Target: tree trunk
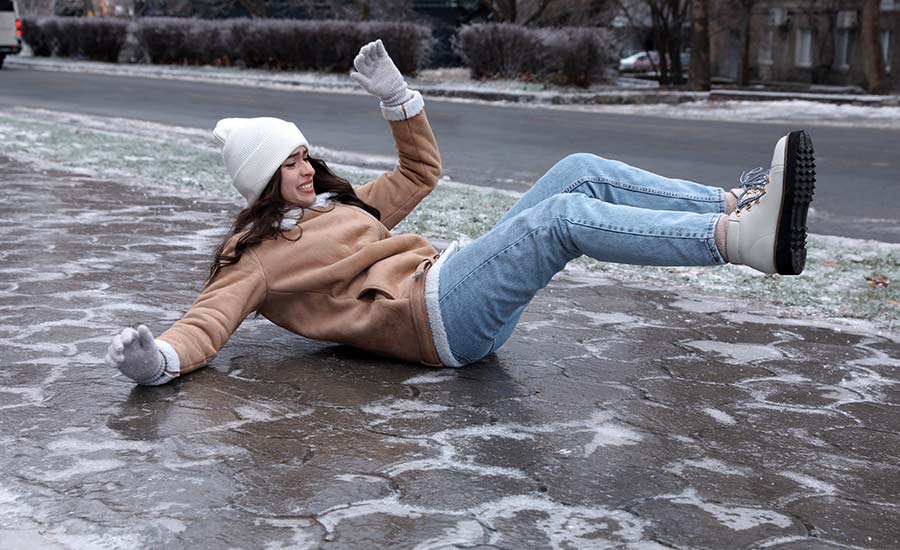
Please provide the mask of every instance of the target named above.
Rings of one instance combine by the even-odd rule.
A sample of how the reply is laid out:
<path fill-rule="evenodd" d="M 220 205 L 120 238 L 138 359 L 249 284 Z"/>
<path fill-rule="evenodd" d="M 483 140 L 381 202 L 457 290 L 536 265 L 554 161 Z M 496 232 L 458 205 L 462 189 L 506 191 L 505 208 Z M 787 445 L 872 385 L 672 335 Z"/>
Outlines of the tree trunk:
<path fill-rule="evenodd" d="M 671 82 L 676 85 L 680 85 L 684 84 L 683 67 L 680 54 L 681 46 L 681 41 L 679 36 L 673 33 L 672 37 L 670 41 L 667 53 L 670 61 L 670 66 Z"/>
<path fill-rule="evenodd" d="M 742 21 L 743 25 L 741 35 L 741 54 L 740 65 L 737 84 L 742 87 L 748 86 L 750 79 L 750 60 L 751 54 L 750 43 L 751 21 L 753 2 L 742 2 L 745 12 Z"/>
<path fill-rule="evenodd" d="M 685 19 L 688 15 L 688 9 L 692 0 L 669 0 L 668 4 L 670 41 L 668 51 L 672 84 L 681 85 L 685 83 L 683 67 L 681 60 L 681 54 L 683 38 L 683 30 Z"/>
<path fill-rule="evenodd" d="M 860 36 L 864 78 L 867 91 L 877 94 L 885 93 L 885 78 L 882 48 L 880 42 L 879 22 L 880 10 L 880 0 L 863 0 L 860 25 Z"/>
<path fill-rule="evenodd" d="M 709 15 L 709 0 L 692 0 L 692 21 L 691 54 L 689 73 L 689 88 L 698 91 L 709 91 L 711 82 L 710 58 Z"/>
<path fill-rule="evenodd" d="M 655 68 L 658 73 L 658 82 L 662 85 L 667 85 L 671 83 L 667 54 L 671 37 L 660 9 L 658 5 L 654 2 L 650 4 L 651 10 L 651 14 L 656 50 L 658 54 L 658 62 Z M 651 65 L 653 65 L 653 60 L 651 56 Z"/>

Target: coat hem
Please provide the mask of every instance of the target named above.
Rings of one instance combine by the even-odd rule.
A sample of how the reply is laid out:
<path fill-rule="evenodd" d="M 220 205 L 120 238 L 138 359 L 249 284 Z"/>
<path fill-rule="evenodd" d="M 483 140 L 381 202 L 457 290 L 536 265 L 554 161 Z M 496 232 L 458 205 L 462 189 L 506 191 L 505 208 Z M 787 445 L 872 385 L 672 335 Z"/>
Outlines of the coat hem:
<path fill-rule="evenodd" d="M 436 262 L 426 274 L 425 291 L 425 301 L 427 315 L 435 348 L 441 363 L 448 367 L 460 367 L 464 365 L 455 358 L 450 348 L 449 341 L 441 312 L 439 300 L 439 283 L 440 271 L 445 261 L 460 248 L 459 241 L 454 241 L 440 256 Z"/>

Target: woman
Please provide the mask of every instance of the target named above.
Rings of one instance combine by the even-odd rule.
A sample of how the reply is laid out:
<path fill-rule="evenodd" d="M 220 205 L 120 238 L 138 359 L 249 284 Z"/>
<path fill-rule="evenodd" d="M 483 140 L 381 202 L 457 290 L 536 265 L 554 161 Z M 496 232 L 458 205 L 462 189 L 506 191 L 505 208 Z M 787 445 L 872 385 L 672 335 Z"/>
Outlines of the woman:
<path fill-rule="evenodd" d="M 389 121 L 400 159 L 396 170 L 356 189 L 331 173 L 324 162 L 309 157 L 307 140 L 294 124 L 271 118 L 220 120 L 213 133 L 223 145 L 223 158 L 234 185 L 248 203 L 215 255 L 206 286 L 188 313 L 156 340 L 146 327 L 127 328 L 113 338 L 105 360 L 141 385 L 159 385 L 208 364 L 247 315 L 255 311 L 279 325 L 305 337 L 347 344 L 395 358 L 436 366 L 459 366 L 480 360 L 504 344 L 529 301 L 571 260 L 583 254 L 605 261 L 645 265 L 716 265 L 728 262 L 748 265 L 764 273 L 799 274 L 805 265 L 806 216 L 815 180 L 812 142 L 804 131 L 793 132 L 777 141 L 770 170 L 756 169 L 741 176 L 741 186 L 729 192 L 682 180 L 664 178 L 620 163 L 585 154 L 570 155 L 551 168 L 486 235 L 462 247 L 455 244 L 440 254 L 421 236 L 388 233 L 437 185 L 442 165 L 420 93 L 410 90 L 380 41 L 364 46 L 354 61 L 353 79 L 381 101 L 382 114 Z"/>

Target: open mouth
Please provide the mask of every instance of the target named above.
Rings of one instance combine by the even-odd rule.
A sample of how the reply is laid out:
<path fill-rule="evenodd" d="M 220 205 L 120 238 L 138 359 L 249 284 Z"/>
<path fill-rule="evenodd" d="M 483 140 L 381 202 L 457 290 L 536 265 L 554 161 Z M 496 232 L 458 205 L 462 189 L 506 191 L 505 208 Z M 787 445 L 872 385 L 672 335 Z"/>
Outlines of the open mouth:
<path fill-rule="evenodd" d="M 312 192 L 314 191 L 314 187 L 313 182 L 309 182 L 309 183 L 298 186 L 297 189 L 301 192 L 307 193 Z"/>

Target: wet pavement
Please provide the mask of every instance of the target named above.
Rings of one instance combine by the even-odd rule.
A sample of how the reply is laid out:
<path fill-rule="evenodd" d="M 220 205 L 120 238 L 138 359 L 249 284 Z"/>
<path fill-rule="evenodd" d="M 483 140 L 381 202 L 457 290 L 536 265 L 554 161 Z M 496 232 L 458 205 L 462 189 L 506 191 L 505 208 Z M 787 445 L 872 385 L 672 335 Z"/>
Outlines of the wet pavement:
<path fill-rule="evenodd" d="M 566 272 L 537 297 L 508 345 L 487 361 L 462 369 L 432 369 L 375 358 L 349 348 L 308 341 L 257 318 L 247 320 L 210 366 L 159 388 L 137 387 L 101 363 L 109 339 L 120 327 L 144 322 L 158 335 L 190 305 L 203 280 L 212 248 L 233 210 L 207 201 L 65 173 L 35 173 L 0 158 L 0 226 L 4 236 L 0 288 L 0 548 L 347 548 L 478 548 L 761 548 L 803 550 L 900 547 L 900 345 L 895 335 L 877 336 L 835 323 L 766 317 L 735 303 L 621 283 L 576 271 Z"/>

